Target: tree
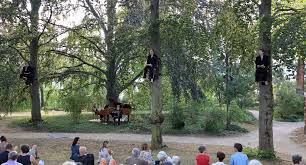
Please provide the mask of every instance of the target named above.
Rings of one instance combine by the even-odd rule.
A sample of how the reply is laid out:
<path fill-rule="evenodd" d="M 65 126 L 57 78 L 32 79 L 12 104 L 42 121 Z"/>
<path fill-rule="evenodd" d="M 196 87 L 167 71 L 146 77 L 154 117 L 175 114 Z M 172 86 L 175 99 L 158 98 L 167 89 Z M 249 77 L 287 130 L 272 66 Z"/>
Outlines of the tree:
<path fill-rule="evenodd" d="M 259 149 L 268 152 L 274 152 L 273 137 L 273 98 L 272 75 L 272 65 L 271 42 L 271 33 L 272 23 L 271 8 L 272 4 L 271 0 L 261 0 L 261 3 L 259 7 L 259 17 L 260 21 L 259 28 L 259 36 L 260 46 L 264 51 L 264 55 L 268 55 L 270 62 L 270 67 L 268 75 L 268 84 L 266 85 L 259 83 L 259 140 Z"/>
<path fill-rule="evenodd" d="M 151 145 L 152 149 L 157 149 L 161 148 L 163 143 L 162 139 L 162 135 L 161 124 L 163 123 L 164 119 L 163 115 L 162 114 L 162 102 L 161 98 L 162 94 L 161 77 L 160 77 L 152 83 L 151 88 L 152 92 L 151 103 L 151 132 L 152 136 L 151 141 Z M 159 0 L 151 0 L 150 8 L 151 12 L 150 19 L 150 28 L 151 46 L 155 51 L 156 55 L 160 58 L 161 54 L 160 49 L 160 31 L 159 10 Z M 160 67 L 159 71 L 160 73 L 161 66 L 158 67 Z"/>

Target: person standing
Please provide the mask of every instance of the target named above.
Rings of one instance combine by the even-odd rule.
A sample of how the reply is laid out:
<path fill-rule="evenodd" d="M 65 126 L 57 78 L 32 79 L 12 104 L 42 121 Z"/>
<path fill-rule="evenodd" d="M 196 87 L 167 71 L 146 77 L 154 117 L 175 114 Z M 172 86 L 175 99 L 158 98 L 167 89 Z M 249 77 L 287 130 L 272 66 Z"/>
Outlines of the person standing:
<path fill-rule="evenodd" d="M 242 152 L 243 150 L 243 148 L 241 144 L 239 143 L 235 143 L 234 146 L 235 152 L 232 156 L 231 154 L 230 162 L 230 165 L 248 165 L 248 159 L 247 155 Z"/>

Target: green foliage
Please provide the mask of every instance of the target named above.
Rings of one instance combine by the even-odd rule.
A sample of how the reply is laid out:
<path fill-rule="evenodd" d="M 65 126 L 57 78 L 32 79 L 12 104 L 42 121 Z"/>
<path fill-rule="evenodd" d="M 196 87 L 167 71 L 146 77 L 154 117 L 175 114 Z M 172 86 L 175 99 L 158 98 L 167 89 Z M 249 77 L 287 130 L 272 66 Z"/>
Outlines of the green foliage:
<path fill-rule="evenodd" d="M 303 109 L 304 105 L 304 100 L 303 96 L 297 93 L 295 87 L 294 82 L 283 82 L 277 87 L 276 92 L 276 103 L 277 107 L 276 108 L 275 117 L 281 119 L 281 120 L 292 121 L 296 121 L 303 118 L 304 113 Z"/>
<path fill-rule="evenodd" d="M 275 160 L 276 158 L 276 157 L 275 153 L 271 151 L 267 151 L 259 150 L 258 148 L 254 148 L 246 147 L 246 149 L 245 147 L 243 151 L 246 155 L 247 154 L 248 157 L 260 159 L 270 159 Z"/>
<path fill-rule="evenodd" d="M 230 115 L 233 122 L 239 122 L 237 123 L 244 122 L 252 122 L 256 121 L 256 119 L 252 114 L 252 113 L 245 109 L 241 109 L 236 103 L 232 103 L 234 104 L 231 104 L 230 111 Z"/>
<path fill-rule="evenodd" d="M 69 113 L 71 117 L 75 123 L 79 123 L 81 116 L 82 110 L 86 109 L 88 106 L 89 101 L 88 97 L 84 95 L 81 93 L 73 93 L 70 95 L 66 96 L 63 98 L 61 103 L 64 110 Z"/>
<path fill-rule="evenodd" d="M 210 105 L 210 106 L 205 108 L 203 114 L 201 114 L 203 117 L 203 122 L 205 126 L 205 131 L 216 133 L 220 133 L 221 132 L 225 129 L 225 125 L 224 121 L 225 121 L 226 112 L 219 107 L 217 106 Z"/>
<path fill-rule="evenodd" d="M 170 115 L 172 116 L 171 119 L 172 128 L 177 129 L 182 129 L 185 125 L 185 120 L 184 122 L 185 118 L 184 113 L 182 107 L 178 106 L 180 105 L 175 104 L 173 107 L 173 108 Z"/>

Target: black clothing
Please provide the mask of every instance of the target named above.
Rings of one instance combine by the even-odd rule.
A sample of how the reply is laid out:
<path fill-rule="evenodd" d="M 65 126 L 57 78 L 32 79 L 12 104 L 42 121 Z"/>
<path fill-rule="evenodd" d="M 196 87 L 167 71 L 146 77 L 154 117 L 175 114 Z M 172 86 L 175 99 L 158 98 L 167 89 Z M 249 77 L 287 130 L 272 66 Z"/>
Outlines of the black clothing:
<path fill-rule="evenodd" d="M 4 163 L 8 161 L 8 157 L 9 151 L 5 151 L 1 153 L 0 154 L 0 164 Z"/>
<path fill-rule="evenodd" d="M 24 155 L 26 156 L 19 155 L 17 161 L 18 162 L 24 165 L 31 165 L 30 156 L 31 155 Z"/>
<path fill-rule="evenodd" d="M 155 53 L 152 57 L 150 54 L 149 54 L 147 58 L 147 63 L 145 64 L 151 64 L 151 66 L 146 66 L 144 69 L 144 73 L 143 78 L 146 78 L 147 76 L 147 74 L 149 74 L 148 77 L 149 80 L 157 80 L 159 75 L 159 69 L 158 71 L 159 65 L 159 59 Z"/>
<path fill-rule="evenodd" d="M 20 75 L 20 79 L 21 77 L 24 81 L 25 80 L 26 85 L 31 85 L 33 83 L 34 77 L 34 68 L 30 66 L 24 66 Z"/>
<path fill-rule="evenodd" d="M 92 154 L 88 154 L 86 155 L 80 156 L 74 161 L 76 162 L 80 162 L 84 165 L 94 165 L 95 163 L 94 155 Z"/>
<path fill-rule="evenodd" d="M 269 57 L 265 55 L 262 56 L 264 57 L 257 56 L 255 61 L 256 69 L 255 78 L 256 82 L 258 82 L 267 81 L 268 75 L 268 71 L 270 68 L 270 66 Z M 265 67 L 260 67 L 257 65 L 262 65 Z"/>

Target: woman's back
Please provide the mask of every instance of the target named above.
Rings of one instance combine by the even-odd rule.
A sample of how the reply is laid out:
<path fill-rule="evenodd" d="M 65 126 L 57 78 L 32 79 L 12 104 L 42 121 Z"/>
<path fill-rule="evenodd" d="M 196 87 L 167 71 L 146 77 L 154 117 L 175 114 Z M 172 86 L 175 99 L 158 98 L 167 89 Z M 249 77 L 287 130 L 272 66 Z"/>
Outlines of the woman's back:
<path fill-rule="evenodd" d="M 19 155 L 17 161 L 18 162 L 24 165 L 31 165 L 31 162 L 30 157 L 32 156 L 28 155 Z"/>

